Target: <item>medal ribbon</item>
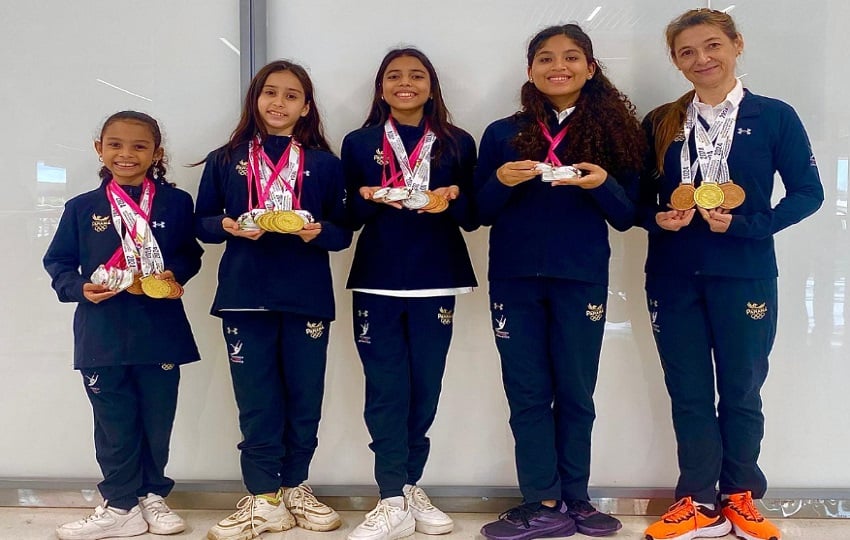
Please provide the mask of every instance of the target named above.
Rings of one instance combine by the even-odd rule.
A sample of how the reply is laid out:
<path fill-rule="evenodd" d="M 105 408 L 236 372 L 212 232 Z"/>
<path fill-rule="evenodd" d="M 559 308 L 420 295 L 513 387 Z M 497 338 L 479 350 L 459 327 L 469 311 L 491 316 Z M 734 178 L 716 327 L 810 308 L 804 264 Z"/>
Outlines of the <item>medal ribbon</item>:
<path fill-rule="evenodd" d="M 569 125 L 566 126 L 553 137 L 545 123 L 538 120 L 538 125 L 540 126 L 543 135 L 550 144 L 547 154 L 547 158 L 548 162 L 557 167 L 561 167 L 562 163 L 555 153 L 555 150 L 565 137 L 569 129 Z"/>
<path fill-rule="evenodd" d="M 257 207 L 278 210 L 300 209 L 300 197 L 303 181 L 303 171 L 302 148 L 293 138 L 275 165 L 263 149 L 259 136 L 249 143 L 248 192 L 248 211 L 255 209 L 253 199 L 254 187 L 258 197 Z"/>
<path fill-rule="evenodd" d="M 423 136 L 419 141 L 409 158 L 399 135 L 391 118 L 384 124 L 383 156 L 390 168 L 390 177 L 386 177 L 386 164 L 382 174 L 382 187 L 407 187 L 414 191 L 423 191 L 428 189 L 430 173 L 430 158 L 433 145 L 436 140 L 436 135 L 427 125 Z M 401 169 L 400 175 L 395 166 L 396 159 Z M 390 152 L 395 155 L 395 160 L 391 159 Z M 414 166 L 410 167 L 413 161 Z"/>
<path fill-rule="evenodd" d="M 682 184 L 693 184 L 696 169 L 702 170 L 702 180 L 706 183 L 724 183 L 729 181 L 730 176 L 727 162 L 732 143 L 737 114 L 737 108 L 730 105 L 725 106 L 721 111 L 707 131 L 697 117 L 696 105 L 692 102 L 688 107 L 685 124 L 683 129 L 685 138 L 680 155 Z M 697 152 L 697 158 L 692 164 L 688 140 L 692 130 L 695 136 L 695 145 Z"/>
<path fill-rule="evenodd" d="M 163 256 L 151 229 L 148 225 L 152 206 L 156 191 L 155 184 L 147 178 L 143 181 L 142 196 L 138 205 L 113 179 L 106 187 L 108 198 L 110 202 L 113 224 L 121 240 L 121 246 L 107 263 L 107 267 L 120 264 L 123 254 L 123 262 L 128 268 L 147 276 L 153 273 L 160 273 L 165 269 Z"/>

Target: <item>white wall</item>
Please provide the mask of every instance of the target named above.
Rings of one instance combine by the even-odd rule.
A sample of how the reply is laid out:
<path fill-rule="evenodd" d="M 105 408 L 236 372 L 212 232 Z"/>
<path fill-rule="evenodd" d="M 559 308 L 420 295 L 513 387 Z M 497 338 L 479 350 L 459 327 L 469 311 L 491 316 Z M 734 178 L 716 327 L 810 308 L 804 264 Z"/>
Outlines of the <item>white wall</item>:
<path fill-rule="evenodd" d="M 116 12 L 101 11 L 102 2 L 17 1 L 0 5 L 0 33 L 10 45 L 1 48 L 0 116 L 8 127 L 0 132 L 0 166 L 7 192 L 0 202 L 5 264 L 1 264 L 0 376 L 0 423 L 7 433 L 0 441 L 0 477 L 96 477 L 89 406 L 71 362 L 71 305 L 58 305 L 39 262 L 59 211 L 38 206 L 43 195 L 65 198 L 96 186 L 97 162 L 90 139 L 105 116 L 122 108 L 141 108 L 160 119 L 166 131 L 174 180 L 194 194 L 200 170 L 180 168 L 226 140 L 239 115 L 238 58 L 218 37 L 239 44 L 236 0 L 115 2 Z M 750 90 L 790 101 L 800 113 L 813 140 L 828 198 L 817 216 L 777 236 L 780 269 L 780 329 L 764 394 L 767 421 L 762 464 L 773 487 L 850 487 L 850 472 L 843 457 L 850 442 L 850 401 L 842 399 L 849 376 L 846 287 L 850 258 L 846 217 L 847 171 L 837 165 L 849 155 L 850 112 L 841 97 L 850 80 L 845 57 L 850 40 L 841 25 L 850 17 L 850 5 L 841 0 L 819 3 L 817 12 L 794 1 L 745 0 L 732 10 L 747 43 L 740 69 Z M 423 48 L 437 67 L 454 121 L 478 137 L 489 122 L 516 110 L 528 38 L 545 25 L 576 20 L 589 32 L 612 80 L 633 98 L 641 113 L 684 92 L 688 86 L 667 60 L 661 31 L 670 18 L 698 3 L 665 0 L 545 1 L 474 0 L 417 2 L 282 0 L 269 2 L 269 59 L 287 57 L 310 67 L 323 117 L 334 147 L 365 118 L 375 71 L 385 51 L 402 43 Z M 647 319 L 642 292 L 645 233 L 634 229 L 625 234 L 613 233 L 612 289 L 621 300 L 611 303 L 598 385 L 592 484 L 598 486 L 672 487 L 676 479 L 675 452 L 667 398 Z M 472 486 L 515 485 L 512 444 L 487 305 L 486 276 L 487 230 L 466 236 L 482 287 L 458 301 L 455 333 L 438 418 L 431 432 L 432 456 L 422 483 Z M 238 431 L 224 345 L 217 319 L 208 316 L 220 249 L 208 246 L 201 275 L 190 283 L 185 298 L 204 360 L 184 369 L 169 472 L 176 479 L 238 479 Z M 352 250 L 333 256 L 339 320 L 333 325 L 324 414 L 311 481 L 318 484 L 372 484 L 372 459 L 362 418 L 363 376 L 352 338 L 349 294 L 342 289 Z M 68 185 L 50 188 L 36 182 L 35 162 L 67 168 Z M 147 102 L 94 81 L 97 77 L 153 99 Z M 598 4 L 604 7 L 590 23 L 584 21 Z"/>

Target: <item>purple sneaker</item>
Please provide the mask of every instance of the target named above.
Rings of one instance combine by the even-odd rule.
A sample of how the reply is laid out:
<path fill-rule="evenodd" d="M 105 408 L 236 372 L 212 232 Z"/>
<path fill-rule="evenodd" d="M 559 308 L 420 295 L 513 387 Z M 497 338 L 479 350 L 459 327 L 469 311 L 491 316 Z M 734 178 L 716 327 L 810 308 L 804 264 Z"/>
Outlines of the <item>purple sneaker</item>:
<path fill-rule="evenodd" d="M 568 514 L 568 508 L 563 502 L 556 508 L 549 508 L 539 503 L 530 503 L 515 507 L 501 514 L 498 520 L 484 525 L 481 530 L 481 534 L 489 540 L 531 540 L 537 538 L 564 537 L 573 535 L 576 531 L 576 526 L 573 520 Z"/>
<path fill-rule="evenodd" d="M 621 529 L 622 525 L 620 521 L 610 515 L 599 512 L 589 501 L 581 500 L 571 500 L 563 502 L 568 508 L 568 514 L 574 521 L 579 533 L 589 536 L 603 536 L 612 534 Z"/>

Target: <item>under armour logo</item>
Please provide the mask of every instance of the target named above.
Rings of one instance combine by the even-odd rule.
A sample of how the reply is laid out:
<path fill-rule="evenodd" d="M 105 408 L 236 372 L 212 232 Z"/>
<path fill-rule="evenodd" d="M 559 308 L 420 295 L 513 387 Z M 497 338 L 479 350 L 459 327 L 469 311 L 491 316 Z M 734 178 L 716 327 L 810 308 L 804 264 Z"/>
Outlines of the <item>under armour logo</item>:
<path fill-rule="evenodd" d="M 310 176 L 310 172 L 309 170 L 305 170 L 304 173 L 304 175 L 309 177 Z"/>
<path fill-rule="evenodd" d="M 745 135 L 751 135 L 751 129 L 749 128 L 743 129 L 745 128 L 738 128 L 737 133 L 739 135 L 747 134 Z"/>
<path fill-rule="evenodd" d="M 236 328 L 226 327 L 226 334 L 229 335 L 231 334 L 238 335 L 238 328 Z"/>
<path fill-rule="evenodd" d="M 368 317 L 368 310 L 357 310 L 357 316 L 360 317 Z"/>
<path fill-rule="evenodd" d="M 493 303 L 493 310 L 503 310 L 503 304 L 501 303 Z"/>
<path fill-rule="evenodd" d="M 158 221 L 160 222 L 154 221 L 152 223 L 152 227 L 155 228 L 165 228 L 165 222 L 163 221 Z"/>
<path fill-rule="evenodd" d="M 657 308 L 659 304 L 657 300 L 653 299 L 649 299 L 648 302 L 648 303 L 651 307 L 655 307 Z"/>

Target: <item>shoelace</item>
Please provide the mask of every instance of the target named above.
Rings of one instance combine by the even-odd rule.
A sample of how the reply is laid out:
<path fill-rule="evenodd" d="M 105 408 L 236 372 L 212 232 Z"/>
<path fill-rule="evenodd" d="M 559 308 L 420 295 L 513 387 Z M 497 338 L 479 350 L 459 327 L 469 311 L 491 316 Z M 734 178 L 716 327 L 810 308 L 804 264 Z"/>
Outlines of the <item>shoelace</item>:
<path fill-rule="evenodd" d="M 94 521 L 102 517 L 106 512 L 106 502 L 104 502 L 104 506 L 97 506 L 92 514 L 80 520 L 79 519 L 79 523 L 84 524 L 90 521 Z"/>
<path fill-rule="evenodd" d="M 254 519 L 254 512 L 255 510 L 257 497 L 253 495 L 246 495 L 237 502 L 237 511 L 230 515 L 230 520 L 239 521 L 250 514 L 250 521 L 252 534 L 256 536 L 256 533 Z"/>
<path fill-rule="evenodd" d="M 318 501 L 312 491 L 312 488 L 306 484 L 302 484 L 293 488 L 292 489 L 292 504 L 295 508 L 303 511 L 307 507 L 316 509 L 325 506 Z"/>
<path fill-rule="evenodd" d="M 520 505 L 500 514 L 499 519 L 515 522 L 521 522 L 525 528 L 530 528 L 530 524 L 529 521 L 535 517 L 539 513 L 541 504 L 537 503 L 528 503 L 530 504 Z"/>
<path fill-rule="evenodd" d="M 727 503 L 729 507 L 749 521 L 760 522 L 765 520 L 756 507 L 752 498 L 747 493 L 742 495 L 736 495 L 729 498 Z"/>
<path fill-rule="evenodd" d="M 678 523 L 693 518 L 696 522 L 696 509 L 691 498 L 689 497 L 685 497 L 670 507 L 666 513 L 662 516 L 662 520 L 666 522 L 673 522 Z"/>
<path fill-rule="evenodd" d="M 423 511 L 430 511 L 435 509 L 429 498 L 422 488 L 414 485 L 410 493 L 411 498 L 413 499 L 419 509 Z"/>
<path fill-rule="evenodd" d="M 381 500 L 376 507 L 376 508 L 366 514 L 364 523 L 365 527 L 376 528 L 385 523 L 387 531 L 390 529 L 390 513 L 397 508 Z"/>
<path fill-rule="evenodd" d="M 584 500 L 570 500 L 564 501 L 567 505 L 567 506 L 571 511 L 576 512 L 583 514 L 591 514 L 597 511 L 595 507 L 588 501 Z"/>
<path fill-rule="evenodd" d="M 160 498 L 151 502 L 147 502 L 144 506 L 152 513 L 156 516 L 163 515 L 171 513 L 170 509 L 167 505 L 164 500 Z"/>

